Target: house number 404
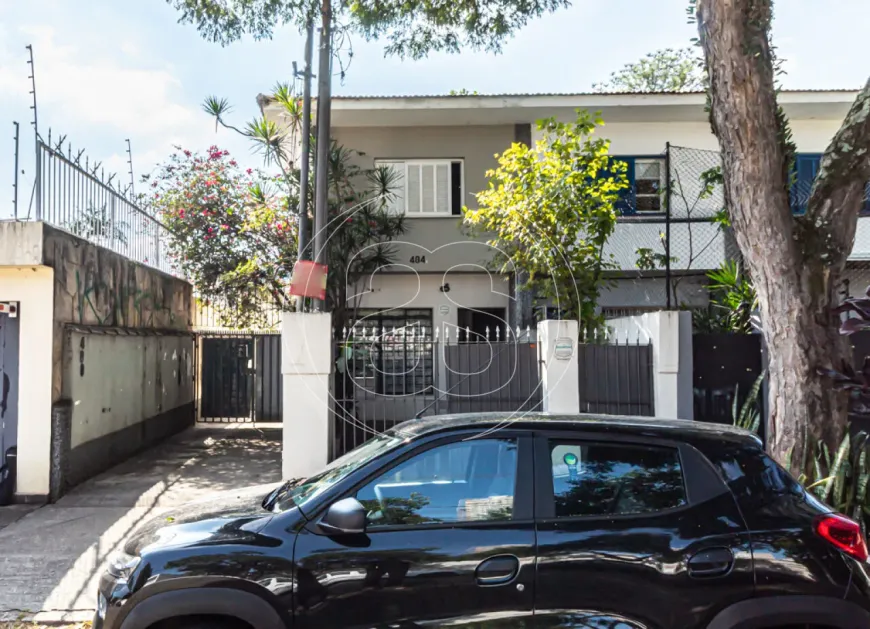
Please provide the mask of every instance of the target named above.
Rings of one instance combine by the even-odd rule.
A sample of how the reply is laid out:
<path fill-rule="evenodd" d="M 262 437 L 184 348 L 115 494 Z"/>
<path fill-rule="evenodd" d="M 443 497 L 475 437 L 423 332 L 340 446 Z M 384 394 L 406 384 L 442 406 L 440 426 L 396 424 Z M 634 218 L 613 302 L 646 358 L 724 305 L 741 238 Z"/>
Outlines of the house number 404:
<path fill-rule="evenodd" d="M 427 262 L 426 258 L 425 256 L 421 256 L 417 255 L 419 256 L 411 256 L 410 259 L 410 263 L 413 264 L 426 264 Z"/>

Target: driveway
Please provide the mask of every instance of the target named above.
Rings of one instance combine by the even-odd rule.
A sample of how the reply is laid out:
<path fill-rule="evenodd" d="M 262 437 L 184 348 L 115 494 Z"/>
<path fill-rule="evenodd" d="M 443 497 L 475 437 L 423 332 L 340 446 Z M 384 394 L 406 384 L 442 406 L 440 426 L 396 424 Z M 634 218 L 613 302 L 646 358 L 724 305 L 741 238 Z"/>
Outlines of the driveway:
<path fill-rule="evenodd" d="M 215 492 L 280 481 L 281 463 L 281 433 L 279 424 L 226 424 L 222 425 L 198 425 L 90 480 L 76 488 L 55 504 L 36 509 L 13 506 L 0 509 L 0 539 L 0 621 L 24 618 L 42 622 L 74 622 L 92 619 L 95 602 L 96 585 L 108 555 L 122 547 L 125 540 L 142 522 L 168 509 Z"/>

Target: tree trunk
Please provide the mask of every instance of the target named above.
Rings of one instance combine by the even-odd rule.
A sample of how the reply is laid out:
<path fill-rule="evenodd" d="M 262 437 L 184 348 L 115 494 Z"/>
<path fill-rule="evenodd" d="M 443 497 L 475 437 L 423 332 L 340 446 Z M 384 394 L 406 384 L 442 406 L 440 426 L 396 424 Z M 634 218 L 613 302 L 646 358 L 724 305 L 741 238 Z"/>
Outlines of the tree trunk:
<path fill-rule="evenodd" d="M 772 57 L 768 39 L 772 16 L 770 0 L 698 0 L 697 12 L 699 31 L 710 79 L 711 121 L 721 147 L 726 202 L 738 244 L 757 290 L 765 338 L 769 354 L 769 402 L 768 447 L 775 458 L 784 463 L 791 453 L 791 471 L 798 473 L 813 440 L 823 440 L 834 449 L 847 427 L 848 401 L 817 370 L 850 361 L 847 345 L 838 332 L 838 319 L 830 312 L 837 299 L 836 289 L 852 245 L 865 182 L 870 176 L 870 168 L 853 152 L 870 143 L 867 111 L 870 106 L 870 88 L 866 88 L 823 158 L 829 169 L 822 168 L 805 217 L 794 217 L 788 199 L 788 159 L 781 120 L 777 115 Z M 847 150 L 844 137 L 854 142 Z"/>

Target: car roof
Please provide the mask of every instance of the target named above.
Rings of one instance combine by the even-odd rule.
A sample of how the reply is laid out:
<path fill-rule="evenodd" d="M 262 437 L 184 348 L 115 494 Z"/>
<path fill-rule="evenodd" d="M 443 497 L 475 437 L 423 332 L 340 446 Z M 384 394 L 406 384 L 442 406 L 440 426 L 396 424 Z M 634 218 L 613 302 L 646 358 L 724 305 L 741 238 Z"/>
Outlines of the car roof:
<path fill-rule="evenodd" d="M 696 421 L 653 417 L 592 414 L 567 414 L 519 411 L 435 415 L 407 421 L 396 426 L 395 432 L 405 437 L 416 438 L 437 432 L 468 429 L 488 430 L 495 428 L 558 431 L 585 431 L 599 433 L 612 433 L 689 441 L 724 441 L 757 447 L 761 447 L 761 441 L 755 434 L 728 424 L 709 423 Z"/>

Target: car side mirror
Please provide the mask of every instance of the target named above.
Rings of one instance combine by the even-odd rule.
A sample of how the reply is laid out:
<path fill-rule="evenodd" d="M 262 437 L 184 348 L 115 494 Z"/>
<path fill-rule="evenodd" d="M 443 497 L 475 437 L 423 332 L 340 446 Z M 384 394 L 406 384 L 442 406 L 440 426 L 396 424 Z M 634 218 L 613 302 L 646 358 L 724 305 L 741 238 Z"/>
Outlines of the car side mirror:
<path fill-rule="evenodd" d="M 359 501 L 352 497 L 348 497 L 333 503 L 319 522 L 319 527 L 329 535 L 354 534 L 360 534 L 365 532 L 366 520 L 366 509 Z"/>

